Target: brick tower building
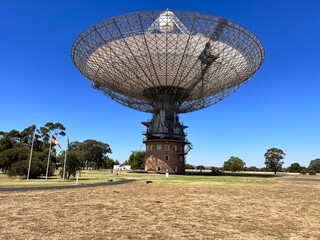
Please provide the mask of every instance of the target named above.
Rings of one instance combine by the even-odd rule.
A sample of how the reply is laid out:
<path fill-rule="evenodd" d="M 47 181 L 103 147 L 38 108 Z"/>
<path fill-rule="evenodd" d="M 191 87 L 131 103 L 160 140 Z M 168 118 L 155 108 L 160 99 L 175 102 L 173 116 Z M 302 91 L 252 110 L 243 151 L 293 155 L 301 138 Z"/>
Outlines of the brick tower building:
<path fill-rule="evenodd" d="M 147 137 L 143 140 L 146 145 L 146 153 L 145 170 L 149 172 L 164 173 L 167 171 L 170 173 L 183 174 L 185 173 L 185 155 L 192 149 L 192 145 L 187 141 L 184 129 L 187 127 L 180 123 L 176 112 L 169 109 L 163 109 L 159 111 L 159 113 L 154 115 L 151 121 L 142 123 L 148 128 L 144 135 Z"/>

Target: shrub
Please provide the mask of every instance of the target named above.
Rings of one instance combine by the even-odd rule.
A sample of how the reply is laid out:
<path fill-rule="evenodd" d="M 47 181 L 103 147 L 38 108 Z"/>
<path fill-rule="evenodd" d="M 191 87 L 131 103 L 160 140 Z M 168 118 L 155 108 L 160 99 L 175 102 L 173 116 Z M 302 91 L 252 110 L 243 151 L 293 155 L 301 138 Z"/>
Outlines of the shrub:
<path fill-rule="evenodd" d="M 2 168 L 4 173 L 10 172 L 11 169 L 14 163 L 28 159 L 29 159 L 29 155 L 30 151 L 27 147 L 19 147 L 15 148 L 14 148 L 6 150 L 0 153 L 0 168 Z"/>
<path fill-rule="evenodd" d="M 308 172 L 309 175 L 316 175 L 316 171 L 314 169 L 310 169 Z"/>
<path fill-rule="evenodd" d="M 301 169 L 300 174 L 305 175 L 307 174 L 306 170 L 302 170 Z"/>
<path fill-rule="evenodd" d="M 252 171 L 257 172 L 255 171 L 260 171 L 260 169 L 254 166 L 251 166 L 247 168 L 248 171 Z"/>
<path fill-rule="evenodd" d="M 223 174 L 222 173 L 220 170 L 216 169 L 217 170 L 212 170 L 211 174 L 215 176 L 219 176 Z"/>
<path fill-rule="evenodd" d="M 288 172 L 297 173 L 301 172 L 303 170 L 299 163 L 292 163 L 287 169 Z"/>
<path fill-rule="evenodd" d="M 27 160 L 23 160 L 25 161 L 20 161 L 13 164 L 11 169 L 9 173 L 9 176 L 16 176 L 27 177 L 28 167 L 29 161 Z M 46 173 L 46 165 L 42 162 L 38 160 L 33 160 L 31 163 L 30 169 L 30 173 L 29 178 L 37 178 L 41 175 Z M 51 168 L 49 172 L 49 176 L 53 174 L 53 169 Z"/>

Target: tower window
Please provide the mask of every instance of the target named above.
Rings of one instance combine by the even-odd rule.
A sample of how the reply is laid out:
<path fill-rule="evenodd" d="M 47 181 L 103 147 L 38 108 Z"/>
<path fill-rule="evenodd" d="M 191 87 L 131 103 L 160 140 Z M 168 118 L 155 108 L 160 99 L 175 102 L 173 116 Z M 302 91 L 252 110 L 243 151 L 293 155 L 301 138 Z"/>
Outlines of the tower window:
<path fill-rule="evenodd" d="M 170 148 L 169 145 L 165 145 L 165 151 L 169 151 Z"/>
<path fill-rule="evenodd" d="M 162 150 L 162 146 L 161 145 L 157 145 L 157 151 L 161 151 Z"/>
<path fill-rule="evenodd" d="M 168 161 L 170 160 L 168 159 L 170 159 L 168 155 L 165 155 L 165 160 Z"/>
<path fill-rule="evenodd" d="M 172 148 L 173 151 L 176 151 L 177 150 L 177 146 L 175 145 L 173 145 Z"/>
<path fill-rule="evenodd" d="M 150 151 L 154 151 L 154 145 L 150 145 Z"/>

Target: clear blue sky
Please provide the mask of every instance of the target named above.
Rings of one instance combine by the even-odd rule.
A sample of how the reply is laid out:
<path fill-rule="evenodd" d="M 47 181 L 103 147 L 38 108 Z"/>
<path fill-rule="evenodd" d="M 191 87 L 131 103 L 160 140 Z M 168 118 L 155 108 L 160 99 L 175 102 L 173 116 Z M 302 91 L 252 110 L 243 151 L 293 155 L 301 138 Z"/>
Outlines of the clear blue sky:
<path fill-rule="evenodd" d="M 268 148 L 274 147 L 281 148 L 286 154 L 285 167 L 296 161 L 303 165 L 308 165 L 310 161 L 320 156 L 320 109 L 320 1 L 314 0 L 277 0 L 209 1 L 169 0 L 153 1 L 147 0 L 87 1 L 79 0 L 65 1 L 61 0 L 35 1 L 0 0 L 0 130 L 7 131 L 14 129 L 21 130 L 33 124 L 40 128 L 47 122 L 60 122 L 66 126 L 70 141 L 92 139 L 109 143 L 113 151 L 110 157 L 122 161 L 126 160 L 134 149 L 139 149 L 142 144 L 142 132 L 146 130 L 141 122 L 151 118 L 150 114 L 139 112 L 125 107 L 112 101 L 101 93 L 92 89 L 89 84 L 73 65 L 70 55 L 70 50 L 73 42 L 80 33 L 95 23 L 120 14 L 153 9 L 193 10 L 225 17 L 244 26 L 257 35 L 264 45 L 266 56 L 263 66 L 251 80 L 237 92 L 214 106 L 195 112 L 181 115 L 180 119 L 187 126 L 188 138 L 195 148 L 187 155 L 187 163 L 208 166 L 220 166 L 231 156 L 237 156 L 244 160 L 248 166 L 264 166 L 264 154 Z M 60 138 L 61 146 L 65 146 L 64 138 Z"/>

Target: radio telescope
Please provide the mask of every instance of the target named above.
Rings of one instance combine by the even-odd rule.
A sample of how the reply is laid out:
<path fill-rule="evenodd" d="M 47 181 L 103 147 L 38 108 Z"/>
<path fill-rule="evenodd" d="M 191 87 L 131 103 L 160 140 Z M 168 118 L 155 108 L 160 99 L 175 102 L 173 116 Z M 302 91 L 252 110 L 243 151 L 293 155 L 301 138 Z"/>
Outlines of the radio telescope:
<path fill-rule="evenodd" d="M 115 101 L 128 107 L 153 114 L 152 120 L 142 123 L 147 127 L 144 140 L 146 147 L 146 160 L 145 165 L 146 171 L 184 173 L 185 169 L 185 156 L 192 147 L 191 143 L 187 140 L 185 130 L 186 126 L 179 121 L 179 114 L 195 111 L 215 104 L 231 94 L 248 81 L 261 66 L 264 59 L 264 47 L 256 36 L 240 25 L 225 18 L 203 13 L 188 11 L 162 10 L 164 11 L 145 11 L 126 14 L 111 18 L 94 25 L 79 35 L 73 44 L 71 54 L 74 64 L 83 75 L 92 83 L 92 87 L 100 91 Z"/>

